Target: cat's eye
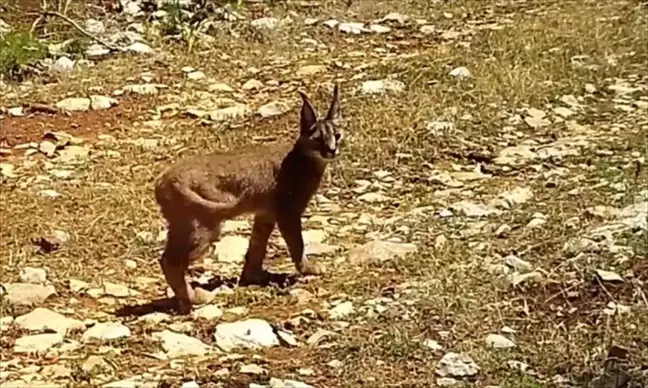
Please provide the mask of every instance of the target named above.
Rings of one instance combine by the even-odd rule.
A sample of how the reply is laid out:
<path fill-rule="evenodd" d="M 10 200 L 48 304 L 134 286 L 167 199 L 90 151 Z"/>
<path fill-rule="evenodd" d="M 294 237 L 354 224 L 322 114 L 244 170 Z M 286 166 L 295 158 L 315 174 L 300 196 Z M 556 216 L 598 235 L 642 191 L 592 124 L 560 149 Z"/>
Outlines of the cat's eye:
<path fill-rule="evenodd" d="M 338 141 L 341 139 L 341 133 L 336 133 L 335 136 L 335 140 Z"/>

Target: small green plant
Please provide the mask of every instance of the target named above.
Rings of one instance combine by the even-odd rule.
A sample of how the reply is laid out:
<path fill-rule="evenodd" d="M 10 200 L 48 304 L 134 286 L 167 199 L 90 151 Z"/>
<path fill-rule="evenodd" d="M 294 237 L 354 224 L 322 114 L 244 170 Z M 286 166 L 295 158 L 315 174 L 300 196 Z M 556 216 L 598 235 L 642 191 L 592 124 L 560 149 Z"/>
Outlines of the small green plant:
<path fill-rule="evenodd" d="M 44 58 L 46 54 L 46 49 L 38 40 L 29 33 L 25 32 L 14 32 L 6 35 L 4 40 L 0 41 L 0 74 L 9 78 L 13 78 L 22 73 L 23 67 L 32 63 L 37 60 Z"/>

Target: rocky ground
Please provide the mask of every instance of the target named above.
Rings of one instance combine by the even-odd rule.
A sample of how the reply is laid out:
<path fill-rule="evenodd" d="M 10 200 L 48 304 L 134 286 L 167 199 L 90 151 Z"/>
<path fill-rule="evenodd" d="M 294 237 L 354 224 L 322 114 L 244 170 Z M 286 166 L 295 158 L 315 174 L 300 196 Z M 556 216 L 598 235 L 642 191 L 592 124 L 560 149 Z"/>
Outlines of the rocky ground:
<path fill-rule="evenodd" d="M 0 381 L 2 387 L 146 387 L 167 386 L 198 387 L 642 387 L 648 385 L 648 182 L 645 170 L 648 126 L 647 8 L 638 1 L 297 1 L 243 1 L 223 6 L 189 0 L 157 8 L 154 1 L 86 2 L 55 11 L 77 23 L 89 37 L 55 14 L 35 26 L 48 54 L 23 68 L 20 79 L 6 77 L 0 84 L 0 193 L 2 224 L 0 231 Z M 325 277 L 296 277 L 279 233 L 273 234 L 267 265 L 275 272 L 290 274 L 282 286 L 236 287 L 250 231 L 250 219 L 229 221 L 213 255 L 195 266 L 191 276 L 212 301 L 184 317 L 162 310 L 155 302 L 168 294 L 158 263 L 166 231 L 152 194 L 152 179 L 180 156 L 295 139 L 301 89 L 323 110 L 335 81 L 340 84 L 345 145 L 304 217 L 306 250 L 328 265 Z M 40 13 L 37 3 L 32 9 L 6 8 L 1 33 L 5 35 L 30 26 Z"/>

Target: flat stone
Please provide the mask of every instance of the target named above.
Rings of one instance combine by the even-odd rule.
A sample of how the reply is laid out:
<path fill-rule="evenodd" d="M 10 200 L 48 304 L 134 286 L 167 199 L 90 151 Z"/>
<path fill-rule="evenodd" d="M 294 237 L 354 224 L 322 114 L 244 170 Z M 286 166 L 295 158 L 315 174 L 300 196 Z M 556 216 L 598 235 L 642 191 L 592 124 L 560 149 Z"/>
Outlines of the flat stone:
<path fill-rule="evenodd" d="M 350 262 L 384 261 L 391 260 L 395 258 L 401 258 L 410 253 L 417 252 L 418 248 L 415 244 L 407 243 L 392 242 L 388 241 L 375 240 L 350 250 L 348 255 Z"/>
<path fill-rule="evenodd" d="M 51 334 L 40 334 L 27 336 L 16 339 L 14 347 L 14 352 L 19 354 L 24 353 L 32 354 L 30 353 L 42 354 L 48 351 L 52 347 L 63 342 L 63 335 L 58 333 Z"/>
<path fill-rule="evenodd" d="M 225 236 L 220 241 L 215 244 L 215 252 L 218 258 L 218 262 L 227 263 L 243 263 L 245 255 L 248 249 L 249 245 L 248 239 L 240 236 Z"/>
<path fill-rule="evenodd" d="M 437 364 L 437 368 L 436 370 L 437 374 L 443 377 L 467 377 L 474 376 L 478 373 L 480 369 L 474 361 L 469 356 L 452 352 L 447 352 Z"/>
<path fill-rule="evenodd" d="M 450 71 L 449 75 L 455 78 L 461 79 L 465 79 L 473 77 L 472 76 L 471 72 L 465 67 L 461 66 L 463 67 L 457 67 Z"/>
<path fill-rule="evenodd" d="M 327 67 L 323 65 L 308 65 L 306 66 L 301 67 L 296 71 L 296 75 L 301 77 L 305 76 L 309 76 L 312 75 L 326 71 Z"/>
<path fill-rule="evenodd" d="M 45 283 L 46 279 L 47 279 L 46 272 L 43 268 L 25 267 L 20 271 L 19 277 L 21 282 L 23 283 L 40 284 Z"/>
<path fill-rule="evenodd" d="M 139 54 L 149 54 L 154 52 L 154 50 L 148 45 L 142 42 L 134 42 L 126 47 L 126 50 L 132 52 Z"/>
<path fill-rule="evenodd" d="M 255 79 L 250 79 L 243 84 L 241 88 L 245 91 L 257 90 L 263 88 L 264 84 L 260 81 Z"/>
<path fill-rule="evenodd" d="M 514 342 L 503 336 L 498 334 L 489 334 L 485 340 L 486 344 L 490 347 L 498 349 L 508 349 L 516 347 L 516 345 Z"/>
<path fill-rule="evenodd" d="M 286 379 L 284 380 L 278 379 L 273 377 L 269 380 L 268 385 L 269 383 L 269 388 L 314 388 L 314 387 L 305 383 L 299 381 Z"/>
<path fill-rule="evenodd" d="M 271 347 L 279 345 L 279 341 L 274 329 L 269 323 L 261 319 L 249 319 L 247 320 L 220 324 L 216 326 L 214 336 L 217 346 L 225 351 L 229 352 L 236 348 L 255 349 L 259 349 L 267 347 Z"/>
<path fill-rule="evenodd" d="M 209 117 L 209 119 L 213 121 L 220 122 L 229 120 L 245 116 L 250 114 L 251 112 L 250 108 L 244 104 L 235 104 L 235 105 L 228 107 L 205 112 L 205 115 Z"/>
<path fill-rule="evenodd" d="M 361 90 L 363 94 L 381 94 L 389 92 L 395 92 L 395 93 L 403 91 L 405 88 L 405 84 L 401 81 L 389 79 L 385 79 L 381 80 L 369 80 L 362 83 Z"/>
<path fill-rule="evenodd" d="M 118 100 L 110 97 L 98 95 L 90 95 L 91 105 L 92 110 L 101 110 L 108 109 L 118 104 Z"/>
<path fill-rule="evenodd" d="M 240 367 L 240 368 L 239 372 L 244 374 L 259 375 L 266 374 L 267 372 L 265 369 L 255 364 L 245 364 Z"/>
<path fill-rule="evenodd" d="M 87 342 L 93 340 L 98 340 L 103 341 L 129 337 L 131 333 L 130 329 L 122 324 L 117 322 L 108 322 L 106 323 L 98 323 L 89 329 L 83 334 L 82 339 L 83 342 Z"/>
<path fill-rule="evenodd" d="M 105 295 L 107 295 L 119 298 L 131 296 L 132 294 L 131 290 L 127 286 L 119 284 L 108 282 L 103 282 L 104 291 Z"/>
<path fill-rule="evenodd" d="M 158 341 L 161 341 L 163 349 L 169 358 L 175 358 L 193 356 L 203 356 L 209 353 L 211 349 L 208 345 L 196 338 L 166 330 L 165 331 L 153 333 L 152 338 Z"/>
<path fill-rule="evenodd" d="M 280 101 L 276 101 L 265 104 L 258 109 L 258 114 L 265 118 L 281 115 L 289 111 L 290 107 L 286 102 Z"/>
<path fill-rule="evenodd" d="M 192 312 L 192 317 L 195 319 L 200 318 L 208 320 L 217 320 L 223 315 L 223 311 L 219 307 L 215 305 L 208 305 L 200 308 Z"/>
<path fill-rule="evenodd" d="M 51 67 L 51 70 L 57 72 L 62 73 L 66 73 L 70 72 L 74 70 L 75 63 L 76 62 L 72 60 L 65 56 L 62 56 L 56 60 Z"/>
<path fill-rule="evenodd" d="M 623 282 L 624 280 L 620 275 L 615 272 L 604 270 L 598 269 L 597 268 L 596 273 L 601 280 L 607 282 Z"/>
<path fill-rule="evenodd" d="M 56 108 L 66 111 L 74 112 L 75 111 L 86 111 L 90 109 L 91 101 L 89 98 L 76 98 L 67 98 L 60 101 L 55 104 Z"/>
<path fill-rule="evenodd" d="M 504 258 L 504 263 L 518 272 L 524 274 L 533 271 L 533 266 L 528 262 L 522 259 L 521 259 L 514 255 L 509 255 Z"/>
<path fill-rule="evenodd" d="M 330 319 L 335 320 L 340 320 L 346 318 L 354 312 L 353 302 L 347 301 L 342 303 L 341 303 L 336 306 L 329 311 L 329 315 Z"/>
<path fill-rule="evenodd" d="M 3 285 L 6 293 L 4 300 L 11 304 L 18 305 L 26 305 L 28 306 L 40 304 L 53 295 L 58 295 L 53 285 L 46 286 L 38 284 L 22 283 L 10 283 Z"/>
<path fill-rule="evenodd" d="M 74 331 L 81 331 L 85 330 L 85 325 L 82 321 L 66 317 L 61 314 L 45 308 L 37 308 L 29 313 L 18 317 L 14 320 L 16 325 L 23 329 L 31 331 L 39 331 L 52 330 L 60 334 L 65 335 L 69 332 Z"/>
<path fill-rule="evenodd" d="M 492 214 L 496 214 L 499 212 L 483 204 L 474 203 L 469 201 L 460 201 L 450 205 L 452 209 L 468 217 L 473 217 L 475 218 L 480 217 L 484 217 L 488 216 Z"/>

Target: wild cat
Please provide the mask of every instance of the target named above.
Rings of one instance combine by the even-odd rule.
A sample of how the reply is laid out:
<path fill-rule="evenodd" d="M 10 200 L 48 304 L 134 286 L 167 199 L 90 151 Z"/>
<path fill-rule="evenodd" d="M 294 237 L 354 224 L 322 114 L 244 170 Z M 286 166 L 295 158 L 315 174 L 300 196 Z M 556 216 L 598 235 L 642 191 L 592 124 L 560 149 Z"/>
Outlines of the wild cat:
<path fill-rule="evenodd" d="M 185 275 L 191 263 L 205 256 L 214 242 L 219 241 L 222 222 L 244 214 L 254 214 L 254 219 L 250 241 L 239 283 L 241 285 L 264 284 L 270 275 L 263 267 L 269 237 L 276 224 L 287 245 L 290 256 L 298 272 L 304 275 L 319 275 L 325 272 L 324 266 L 305 256 L 302 235 L 301 217 L 320 184 L 327 165 L 338 156 L 344 135 L 340 127 L 340 107 L 338 85 L 335 85 L 332 99 L 326 117 L 318 119 L 314 108 L 306 95 L 300 91 L 302 101 L 299 136 L 293 144 L 271 145 L 245 151 L 217 152 L 209 155 L 198 155 L 178 161 L 160 174 L 155 181 L 155 198 L 168 225 L 167 241 L 160 262 L 165 278 L 175 295 L 179 310 L 186 313 L 196 301 L 195 292 L 187 282 Z"/>

